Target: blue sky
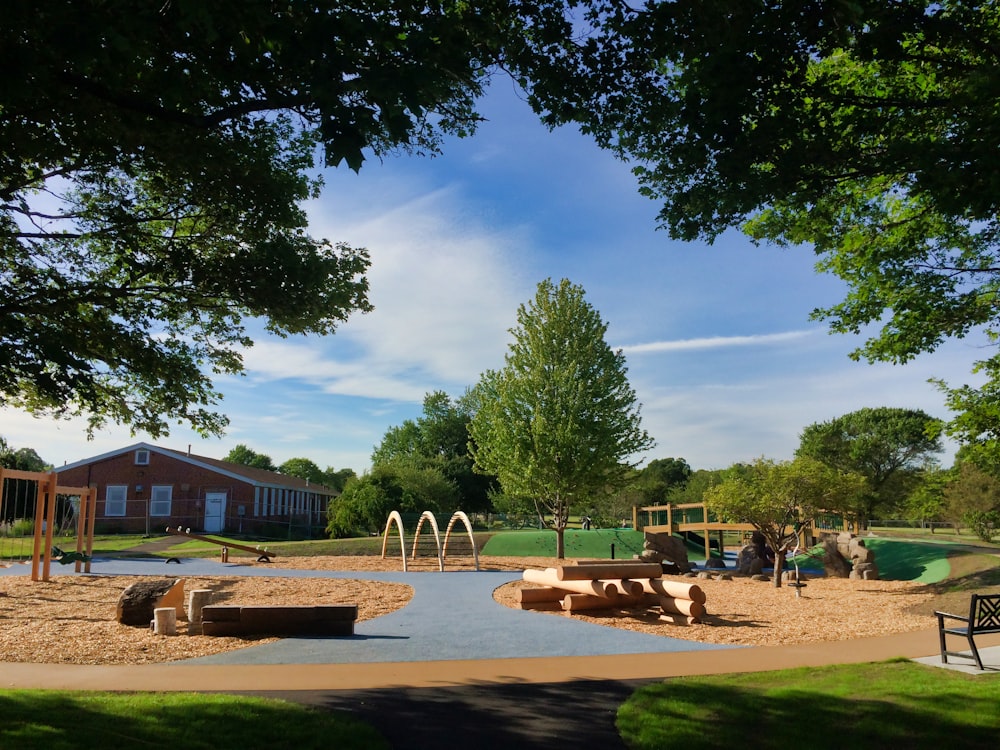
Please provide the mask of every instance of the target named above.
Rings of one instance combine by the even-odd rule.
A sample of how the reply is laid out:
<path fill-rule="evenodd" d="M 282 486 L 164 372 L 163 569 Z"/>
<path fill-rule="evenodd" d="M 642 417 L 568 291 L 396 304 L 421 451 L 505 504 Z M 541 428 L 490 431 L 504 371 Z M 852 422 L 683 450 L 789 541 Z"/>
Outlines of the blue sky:
<path fill-rule="evenodd" d="M 180 426 L 158 441 L 111 427 L 87 442 L 83 421 L 40 419 L 12 410 L 0 410 L 0 433 L 13 447 L 30 447 L 57 466 L 143 440 L 220 459 L 240 442 L 278 462 L 304 456 L 324 467 L 368 469 L 371 451 L 390 427 L 420 415 L 424 394 L 439 389 L 457 397 L 487 369 L 501 367 L 518 305 L 533 298 L 539 280 L 567 278 L 581 287 L 608 325 L 608 344 L 624 350 L 646 428 L 658 445 L 642 458 L 683 457 L 695 468 L 720 468 L 757 456 L 791 459 L 803 427 L 867 406 L 913 407 L 946 418 L 942 397 L 926 379 L 938 376 L 954 384 L 969 382 L 969 366 L 981 353 L 971 342 L 956 341 L 903 367 L 853 362 L 847 355 L 861 339 L 829 334 L 821 323 L 809 321 L 811 309 L 841 300 L 845 288 L 836 278 L 815 274 L 809 250 L 755 247 L 735 231 L 713 244 L 675 242 L 655 227 L 656 204 L 640 196 L 628 167 L 573 130 L 546 131 L 506 80 L 498 79 L 481 107 L 487 120 L 474 138 L 447 141 L 440 157 L 396 156 L 369 160 L 358 175 L 344 168 L 326 171 L 323 197 L 308 206 L 313 235 L 369 248 L 372 313 L 352 317 L 335 336 L 279 339 L 259 334 L 256 346 L 245 353 L 246 375 L 217 381 L 225 397 L 219 408 L 232 419 L 225 438 L 205 440 Z"/>

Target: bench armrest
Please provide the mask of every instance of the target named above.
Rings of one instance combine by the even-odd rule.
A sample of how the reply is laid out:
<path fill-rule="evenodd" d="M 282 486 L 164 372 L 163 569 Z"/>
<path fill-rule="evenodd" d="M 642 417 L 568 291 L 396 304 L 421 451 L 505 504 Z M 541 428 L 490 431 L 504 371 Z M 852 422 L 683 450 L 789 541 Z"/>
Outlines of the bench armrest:
<path fill-rule="evenodd" d="M 935 611 L 934 615 L 935 614 L 940 621 L 947 618 L 958 620 L 966 623 L 970 622 L 970 618 L 968 616 L 958 615 L 948 613 L 939 611 Z"/>

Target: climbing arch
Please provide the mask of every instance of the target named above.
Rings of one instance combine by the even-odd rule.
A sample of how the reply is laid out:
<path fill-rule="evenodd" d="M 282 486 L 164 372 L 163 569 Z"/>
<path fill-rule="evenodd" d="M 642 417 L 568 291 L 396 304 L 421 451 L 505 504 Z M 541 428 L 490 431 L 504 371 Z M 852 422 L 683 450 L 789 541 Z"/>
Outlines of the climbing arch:
<path fill-rule="evenodd" d="M 430 511 L 424 511 L 419 518 L 414 537 L 411 559 L 416 559 L 416 555 L 418 547 L 419 537 L 425 521 L 429 521 L 434 535 L 434 540 L 436 544 L 439 571 L 444 571 L 444 561 L 441 541 L 439 529 L 435 515 Z"/>
<path fill-rule="evenodd" d="M 460 520 L 465 525 L 470 542 L 476 571 L 480 571 L 478 553 L 472 529 L 472 525 L 466 513 L 462 511 L 457 511 L 453 513 L 446 529 L 443 548 L 443 557 L 447 556 L 448 543 L 451 536 L 452 530 L 456 523 Z"/>
<path fill-rule="evenodd" d="M 384 529 L 381 556 L 384 559 L 386 555 L 387 544 L 391 527 L 395 522 L 399 534 L 403 571 L 407 573 L 407 566 L 405 536 L 402 519 L 398 511 L 391 511 L 389 515 Z"/>

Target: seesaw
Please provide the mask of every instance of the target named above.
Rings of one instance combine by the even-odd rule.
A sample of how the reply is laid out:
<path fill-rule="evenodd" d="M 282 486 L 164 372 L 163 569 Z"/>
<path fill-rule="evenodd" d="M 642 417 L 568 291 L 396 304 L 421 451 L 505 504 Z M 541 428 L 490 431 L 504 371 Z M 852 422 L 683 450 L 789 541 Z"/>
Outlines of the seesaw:
<path fill-rule="evenodd" d="M 223 548 L 223 562 L 228 561 L 228 549 L 235 549 L 252 553 L 258 555 L 257 562 L 271 562 L 271 558 L 276 556 L 276 553 L 270 552 L 258 546 L 254 547 L 243 545 L 229 541 L 215 539 L 207 536 L 191 533 L 189 529 L 183 529 L 177 526 L 175 530 L 167 526 L 166 531 L 168 534 L 177 535 L 218 545 Z M 172 557 L 167 559 L 167 563 L 173 562 L 180 563 L 179 558 Z"/>

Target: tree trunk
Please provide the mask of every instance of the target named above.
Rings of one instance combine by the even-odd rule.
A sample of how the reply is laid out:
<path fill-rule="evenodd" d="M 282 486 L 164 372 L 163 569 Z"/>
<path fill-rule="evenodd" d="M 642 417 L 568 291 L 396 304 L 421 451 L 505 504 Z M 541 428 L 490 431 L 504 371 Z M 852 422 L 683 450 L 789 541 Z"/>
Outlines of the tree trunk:
<path fill-rule="evenodd" d="M 565 559 L 564 546 L 564 527 L 561 523 L 557 523 L 555 531 L 557 535 L 556 554 L 557 559 Z"/>
<path fill-rule="evenodd" d="M 782 575 L 784 570 L 787 551 L 782 545 L 775 553 L 773 584 L 775 588 L 782 588 Z"/>

